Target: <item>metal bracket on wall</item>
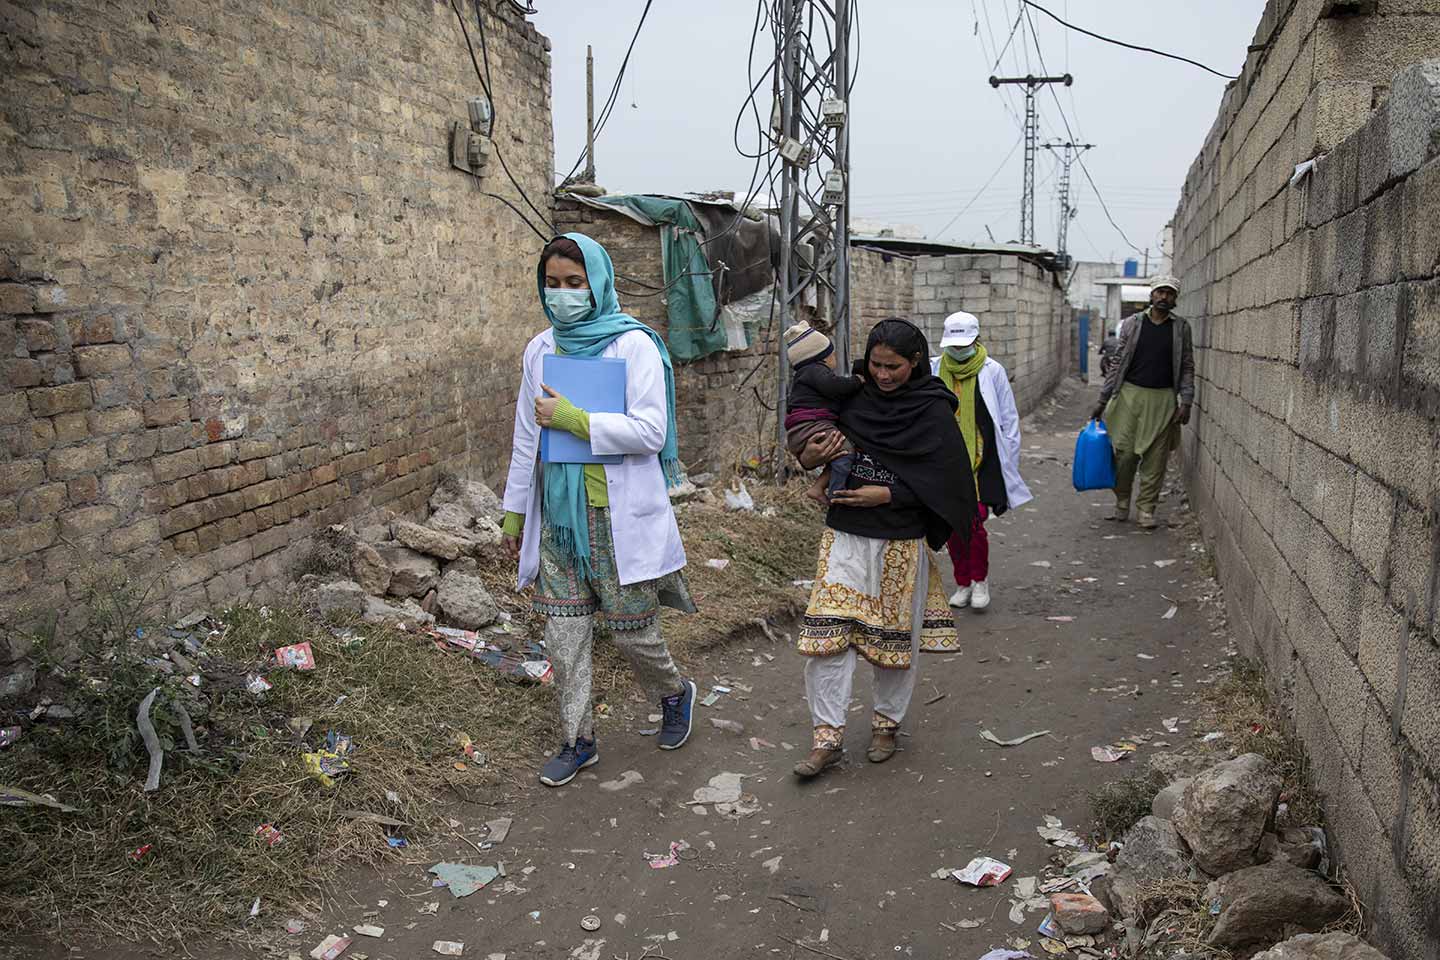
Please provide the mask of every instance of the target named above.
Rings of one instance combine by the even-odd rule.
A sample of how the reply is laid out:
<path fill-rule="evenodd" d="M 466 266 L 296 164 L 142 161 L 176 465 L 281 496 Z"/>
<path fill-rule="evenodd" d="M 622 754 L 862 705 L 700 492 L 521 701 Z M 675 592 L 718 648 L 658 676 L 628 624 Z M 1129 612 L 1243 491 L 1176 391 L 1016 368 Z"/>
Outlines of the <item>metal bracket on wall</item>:
<path fill-rule="evenodd" d="M 450 139 L 450 162 L 455 168 L 477 177 L 482 175 L 490 157 L 491 149 L 489 138 L 475 132 L 466 124 L 456 120 L 452 125 Z"/>

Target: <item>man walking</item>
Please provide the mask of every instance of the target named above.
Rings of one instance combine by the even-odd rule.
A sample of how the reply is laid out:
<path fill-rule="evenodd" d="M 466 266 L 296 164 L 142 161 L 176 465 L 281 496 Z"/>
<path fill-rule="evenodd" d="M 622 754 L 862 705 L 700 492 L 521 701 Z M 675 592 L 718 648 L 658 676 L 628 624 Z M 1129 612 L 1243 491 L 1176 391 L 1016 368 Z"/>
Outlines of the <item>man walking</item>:
<path fill-rule="evenodd" d="M 1188 422 L 1194 395 L 1194 366 L 1192 333 L 1188 321 L 1173 312 L 1180 290 L 1174 277 L 1159 277 L 1151 285 L 1150 306 L 1124 324 L 1118 361 L 1111 367 L 1091 420 L 1105 419 L 1115 452 L 1116 481 L 1114 521 L 1128 520 L 1133 485 L 1138 470 L 1140 485 L 1137 507 L 1139 525 L 1149 530 L 1157 525 L 1154 514 L 1163 485 L 1170 452 L 1178 443 L 1179 426 Z"/>

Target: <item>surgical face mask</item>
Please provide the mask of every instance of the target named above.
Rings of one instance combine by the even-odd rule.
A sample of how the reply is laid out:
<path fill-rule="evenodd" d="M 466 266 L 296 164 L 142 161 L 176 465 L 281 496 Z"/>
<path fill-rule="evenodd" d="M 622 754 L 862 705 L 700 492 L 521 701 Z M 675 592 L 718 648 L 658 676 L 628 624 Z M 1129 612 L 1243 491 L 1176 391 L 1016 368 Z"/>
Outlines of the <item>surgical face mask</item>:
<path fill-rule="evenodd" d="M 587 289 L 566 289 L 553 288 L 544 290 L 545 303 L 555 320 L 562 323 L 575 323 L 584 319 L 593 310 L 591 291 Z"/>
<path fill-rule="evenodd" d="M 974 356 L 977 351 L 977 345 L 972 343 L 971 345 L 964 347 L 952 346 L 944 348 L 946 354 L 953 360 L 962 362 L 969 359 Z"/>

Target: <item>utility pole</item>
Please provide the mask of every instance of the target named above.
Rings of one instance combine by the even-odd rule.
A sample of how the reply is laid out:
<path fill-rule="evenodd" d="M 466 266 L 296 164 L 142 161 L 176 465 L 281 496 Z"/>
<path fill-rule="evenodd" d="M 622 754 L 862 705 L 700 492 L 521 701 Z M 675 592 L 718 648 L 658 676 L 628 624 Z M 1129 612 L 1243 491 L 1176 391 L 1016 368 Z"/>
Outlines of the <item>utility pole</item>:
<path fill-rule="evenodd" d="M 1069 87 L 1073 82 L 1073 76 L 1068 73 L 1061 76 L 1041 77 L 1030 75 L 1023 77 L 1003 78 L 991 76 L 988 83 L 997 90 L 1002 84 L 1024 84 L 1026 91 L 1025 121 L 1024 130 L 1025 148 L 1021 214 L 1021 244 L 1035 244 L 1034 223 L 1035 159 L 1038 137 L 1038 115 L 1034 101 L 1037 90 L 1046 84 L 1061 83 Z"/>
<path fill-rule="evenodd" d="M 587 136 L 586 159 L 586 165 L 583 177 L 584 182 L 594 184 L 596 176 L 594 157 L 594 98 L 593 51 L 591 45 L 587 44 L 586 69 Z"/>
<path fill-rule="evenodd" d="M 778 281 L 777 477 L 781 475 L 778 453 L 784 451 L 784 419 L 790 370 L 782 332 L 797 320 L 809 318 L 801 311 L 808 297 L 814 296 L 816 318 L 828 319 L 840 369 L 848 369 L 851 350 L 849 287 L 849 30 L 852 0 L 835 0 L 830 6 L 801 0 L 776 0 L 775 13 L 778 21 L 775 138 L 782 163 L 780 222 L 780 274 Z M 830 49 L 816 49 L 814 44 L 828 40 Z"/>
<path fill-rule="evenodd" d="M 1069 220 L 1073 218 L 1074 211 L 1070 203 L 1070 182 L 1072 164 L 1077 157 L 1086 150 L 1094 148 L 1094 144 L 1082 144 L 1071 142 L 1050 142 L 1042 145 L 1047 149 L 1057 153 L 1061 162 L 1060 196 L 1061 206 L 1060 219 L 1057 231 L 1057 259 L 1061 269 L 1068 269 L 1069 265 L 1067 241 Z"/>

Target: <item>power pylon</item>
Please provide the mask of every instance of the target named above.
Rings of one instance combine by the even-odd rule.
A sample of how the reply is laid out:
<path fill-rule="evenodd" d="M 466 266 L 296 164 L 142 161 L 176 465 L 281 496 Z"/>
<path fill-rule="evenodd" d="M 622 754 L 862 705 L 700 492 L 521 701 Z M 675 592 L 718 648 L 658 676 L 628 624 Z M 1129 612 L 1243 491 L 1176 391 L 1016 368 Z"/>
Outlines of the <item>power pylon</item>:
<path fill-rule="evenodd" d="M 1024 130 L 1025 148 L 1021 214 L 1021 243 L 1031 245 L 1035 244 L 1034 220 L 1035 158 L 1038 140 L 1038 116 L 1034 101 L 1037 90 L 1046 84 L 1061 83 L 1069 87 L 1073 82 L 1073 76 L 1068 73 L 1061 76 L 1039 77 L 1028 75 L 1024 77 L 1003 78 L 992 76 L 988 80 L 992 87 L 997 89 L 1003 84 L 1025 85 L 1026 97 Z"/>
<path fill-rule="evenodd" d="M 1055 152 L 1060 159 L 1061 167 L 1060 185 L 1059 189 L 1061 207 L 1060 218 L 1057 230 L 1057 258 L 1062 269 L 1068 268 L 1068 224 L 1074 215 L 1074 211 L 1070 203 L 1070 182 L 1072 164 L 1077 157 L 1086 150 L 1095 148 L 1094 144 L 1056 141 L 1043 144 L 1045 148 Z"/>

